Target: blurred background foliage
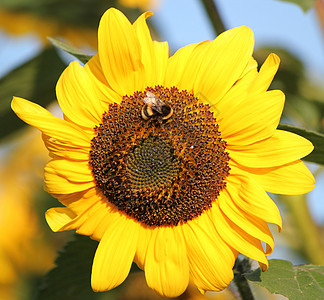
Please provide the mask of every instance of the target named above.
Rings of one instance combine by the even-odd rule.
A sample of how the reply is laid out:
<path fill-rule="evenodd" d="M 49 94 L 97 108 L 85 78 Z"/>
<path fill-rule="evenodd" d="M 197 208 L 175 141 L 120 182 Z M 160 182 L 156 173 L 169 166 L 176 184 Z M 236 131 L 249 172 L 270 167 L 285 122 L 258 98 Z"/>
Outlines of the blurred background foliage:
<path fill-rule="evenodd" d="M 38 293 L 38 299 L 58 299 L 56 293 L 50 298 L 50 291 L 46 289 L 46 281 L 42 280 L 43 275 L 53 268 L 57 250 L 73 237 L 70 232 L 52 234 L 44 219 L 44 213 L 49 207 L 58 205 L 57 201 L 43 191 L 43 169 L 48 159 L 47 151 L 43 145 L 39 132 L 26 126 L 11 110 L 10 105 L 13 95 L 28 99 L 50 109 L 54 114 L 61 114 L 55 103 L 55 85 L 69 58 L 53 47 L 47 38 L 48 36 L 66 42 L 91 54 L 96 53 L 97 41 L 97 26 L 103 12 L 111 6 L 116 7 L 125 13 L 131 21 L 135 20 L 143 10 L 152 9 L 153 1 L 145 0 L 10 0 L 0 0 L 0 30 L 12 35 L 35 34 L 43 44 L 41 51 L 33 58 L 7 73 L 0 80 L 0 154 L 0 267 L 0 300 L 22 300 L 33 299 Z M 281 59 L 280 69 L 270 89 L 282 89 L 286 95 L 286 102 L 282 122 L 298 126 L 324 134 L 324 88 L 310 79 L 303 64 L 296 56 L 284 49 L 273 49 L 271 45 L 264 45 L 256 50 L 254 55 L 260 66 L 271 51 L 277 53 Z M 324 264 L 324 231 L 323 224 L 316 224 L 310 215 L 307 204 L 307 196 L 277 197 L 285 222 L 283 234 L 275 237 L 306 263 Z M 134 271 L 122 286 L 110 293 L 96 294 L 96 299 L 163 299 L 146 287 L 143 273 Z M 237 293 L 232 285 L 223 293 L 209 294 L 204 298 L 194 287 L 189 286 L 188 291 L 177 299 L 233 299 Z M 291 1 L 300 3 L 305 10 L 315 5 L 320 24 L 324 27 L 324 1 Z M 270 295 L 265 289 L 253 286 L 258 299 L 284 299 L 283 297 Z M 88 277 L 82 279 L 80 285 L 84 285 L 88 291 L 74 299 L 93 299 L 94 295 L 90 290 Z M 322 165 L 311 165 L 317 176 L 322 172 Z M 155 39 L 159 39 L 158 29 L 150 24 Z M 87 240 L 92 246 L 89 251 L 94 251 L 97 242 Z M 90 269 L 91 256 L 82 267 Z M 59 278 L 57 269 L 47 275 Z M 71 250 L 76 245 L 72 242 L 67 246 Z M 84 238 L 77 238 L 79 243 L 84 243 Z M 67 263 L 66 258 L 61 257 L 61 261 Z"/>

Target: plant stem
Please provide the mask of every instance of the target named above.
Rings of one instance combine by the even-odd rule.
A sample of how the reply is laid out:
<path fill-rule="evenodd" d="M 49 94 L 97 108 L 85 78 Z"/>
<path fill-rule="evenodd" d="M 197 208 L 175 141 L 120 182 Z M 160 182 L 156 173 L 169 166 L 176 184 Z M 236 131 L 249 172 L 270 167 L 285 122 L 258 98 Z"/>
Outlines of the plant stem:
<path fill-rule="evenodd" d="M 302 242 L 301 249 L 305 257 L 310 263 L 314 264 L 323 265 L 324 263 L 324 244 L 321 238 L 319 231 L 310 214 L 307 204 L 307 200 L 305 195 L 285 196 L 281 195 L 277 196 L 289 207 L 289 210 L 292 214 L 294 221 L 298 231 L 298 237 Z"/>
<path fill-rule="evenodd" d="M 201 0 L 202 4 L 203 4 L 214 29 L 215 33 L 218 35 L 221 33 L 225 31 L 225 27 L 220 15 L 217 7 L 214 1 L 212 0 Z"/>
<path fill-rule="evenodd" d="M 234 268 L 234 282 L 242 299 L 243 300 L 254 300 L 254 297 L 252 293 L 251 289 L 247 280 L 243 274 L 249 271 L 250 271 L 251 267 L 250 262 L 246 257 L 242 260 L 238 258 L 237 259 Z"/>
<path fill-rule="evenodd" d="M 324 34 L 324 2 L 322 0 L 318 0 L 315 2 L 315 6 L 319 21 L 320 21 L 322 27 L 322 31 Z"/>

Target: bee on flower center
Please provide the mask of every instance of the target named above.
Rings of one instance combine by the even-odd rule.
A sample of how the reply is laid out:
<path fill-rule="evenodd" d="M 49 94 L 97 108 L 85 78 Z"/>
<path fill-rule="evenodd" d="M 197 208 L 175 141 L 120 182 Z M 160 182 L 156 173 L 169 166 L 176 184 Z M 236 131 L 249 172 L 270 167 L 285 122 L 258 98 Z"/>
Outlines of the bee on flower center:
<path fill-rule="evenodd" d="M 150 118 L 154 116 L 162 118 L 162 120 L 168 120 L 173 114 L 173 110 L 171 106 L 163 102 L 163 101 L 156 97 L 156 95 L 151 92 L 147 91 L 146 96 L 143 100 L 144 104 L 145 103 L 141 110 L 141 115 L 144 120 L 148 120 Z"/>

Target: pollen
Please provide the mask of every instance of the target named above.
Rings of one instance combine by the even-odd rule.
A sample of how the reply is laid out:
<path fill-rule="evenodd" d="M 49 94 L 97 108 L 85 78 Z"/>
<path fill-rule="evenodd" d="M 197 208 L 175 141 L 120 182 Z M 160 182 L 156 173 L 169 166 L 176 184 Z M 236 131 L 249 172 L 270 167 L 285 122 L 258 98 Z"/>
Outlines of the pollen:
<path fill-rule="evenodd" d="M 222 139 L 216 119 L 210 109 L 209 105 L 201 103 L 192 93 L 172 87 L 155 86 L 146 88 L 144 92 L 136 92 L 130 96 L 124 96 L 120 104 L 110 104 L 107 110 L 103 115 L 101 124 L 95 128 L 95 137 L 92 139 L 89 162 L 97 187 L 101 190 L 107 201 L 116 206 L 118 210 L 146 226 L 176 226 L 187 222 L 197 217 L 210 208 L 226 185 L 225 179 L 229 174 L 230 169 L 228 163 L 230 158 L 226 150 L 226 142 Z M 166 119 L 162 114 L 155 114 L 143 120 L 142 111 L 147 93 L 153 94 L 164 105 L 170 107 L 173 111 L 172 115 Z"/>

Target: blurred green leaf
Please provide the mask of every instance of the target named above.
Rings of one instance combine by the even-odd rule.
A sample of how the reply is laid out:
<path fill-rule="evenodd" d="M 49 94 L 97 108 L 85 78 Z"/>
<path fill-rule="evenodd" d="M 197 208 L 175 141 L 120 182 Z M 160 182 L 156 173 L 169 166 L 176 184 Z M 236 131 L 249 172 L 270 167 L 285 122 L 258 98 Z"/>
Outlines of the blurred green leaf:
<path fill-rule="evenodd" d="M 278 129 L 289 131 L 297 134 L 304 137 L 313 143 L 314 147 L 314 151 L 307 156 L 302 160 L 313 162 L 320 164 L 324 164 L 324 134 L 318 133 L 314 131 L 307 130 L 302 128 L 290 125 L 284 124 L 279 124 Z"/>
<path fill-rule="evenodd" d="M 290 2 L 296 4 L 302 8 L 304 12 L 305 12 L 314 6 L 315 2 L 315 0 L 280 0 L 278 1 Z"/>
<path fill-rule="evenodd" d="M 11 72 L 4 77 L 0 79 L 0 118 L 1 122 L 0 131 L 0 139 L 26 124 L 20 120 L 13 112 L 10 105 L 13 96 L 21 97 L 38 103 L 43 106 L 46 106 L 54 100 L 55 100 L 55 85 L 61 73 L 66 66 L 58 56 L 54 48 L 46 49 L 34 58 Z"/>
<path fill-rule="evenodd" d="M 91 240 L 88 236 L 75 235 L 73 240 L 67 243 L 63 250 L 59 252 L 59 255 L 55 262 L 57 266 L 49 272 L 45 277 L 36 298 L 38 300 L 76 300 L 99 299 L 104 299 L 111 300 L 115 299 L 114 293 L 97 293 L 93 292 L 90 286 L 91 265 L 98 243 L 97 241 Z"/>
<path fill-rule="evenodd" d="M 56 47 L 72 55 L 80 61 L 85 64 L 92 58 L 92 56 L 86 54 L 80 50 L 76 49 L 69 45 L 61 41 L 57 40 L 53 38 L 48 37 L 48 40 Z"/>
<path fill-rule="evenodd" d="M 266 288 L 270 293 L 283 295 L 292 300 L 324 299 L 324 266 L 306 265 L 293 266 L 289 261 L 274 259 L 269 261 L 269 269 L 265 272 L 261 272 L 260 268 L 252 272 L 244 274 L 248 280 Z"/>
<path fill-rule="evenodd" d="M 321 123 L 320 121 L 322 114 L 319 108 L 320 103 L 311 100 L 306 98 L 301 95 L 293 94 L 286 94 L 286 100 L 283 114 L 286 119 L 290 120 L 290 122 L 298 124 L 301 127 L 305 127 L 313 129 L 311 130 L 319 131 Z"/>

